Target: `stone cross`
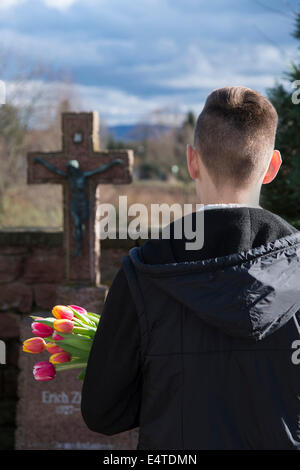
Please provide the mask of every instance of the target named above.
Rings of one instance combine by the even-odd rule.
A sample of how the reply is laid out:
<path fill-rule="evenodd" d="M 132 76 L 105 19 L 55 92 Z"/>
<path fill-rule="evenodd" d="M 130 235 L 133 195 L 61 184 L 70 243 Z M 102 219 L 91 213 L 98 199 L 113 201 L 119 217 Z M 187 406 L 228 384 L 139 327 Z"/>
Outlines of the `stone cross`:
<path fill-rule="evenodd" d="M 99 200 L 98 185 L 107 183 L 120 184 L 128 184 L 132 181 L 133 152 L 129 150 L 99 150 L 99 126 L 98 113 L 62 113 L 62 150 L 57 152 L 29 152 L 28 157 L 28 184 L 54 183 L 63 185 L 64 203 L 64 236 L 66 281 L 79 285 L 100 285 L 99 257 L 100 249 L 99 230 L 96 213 Z"/>

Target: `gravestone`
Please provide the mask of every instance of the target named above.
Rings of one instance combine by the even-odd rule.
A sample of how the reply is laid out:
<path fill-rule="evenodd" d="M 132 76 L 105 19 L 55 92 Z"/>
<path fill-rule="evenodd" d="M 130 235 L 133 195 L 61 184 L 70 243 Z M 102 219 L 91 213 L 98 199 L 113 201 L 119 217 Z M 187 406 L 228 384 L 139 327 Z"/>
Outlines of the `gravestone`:
<path fill-rule="evenodd" d="M 100 284 L 99 251 L 100 246 L 97 210 L 100 203 L 98 185 L 107 183 L 120 184 L 131 183 L 133 160 L 133 151 L 127 150 L 99 151 L 99 139 L 98 118 L 96 113 L 64 113 L 62 117 L 62 128 L 63 140 L 62 151 L 50 153 L 32 152 L 28 154 L 28 184 L 54 183 L 63 185 L 64 199 L 64 220 L 65 282 L 57 289 L 56 303 L 65 305 L 72 304 L 79 305 L 89 310 L 100 314 L 107 288 Z M 34 363 L 43 360 L 48 360 L 49 354 L 45 352 L 39 356 L 20 353 L 19 399 L 17 418 L 16 449 L 135 449 L 137 444 L 137 432 L 133 431 L 110 437 L 91 432 L 87 428 L 80 414 L 80 398 L 82 383 L 77 378 L 78 370 L 58 372 L 56 378 L 49 382 L 36 382 L 33 377 L 32 370 Z M 25 318 L 21 325 L 21 341 L 32 336 L 29 319 Z"/>
<path fill-rule="evenodd" d="M 138 434 L 136 429 L 129 432 L 124 432 L 114 436 L 105 436 L 88 430 L 81 416 L 80 408 L 81 384 L 76 377 L 80 371 L 74 370 L 59 372 L 54 380 L 47 382 L 36 382 L 32 375 L 33 364 L 41 360 L 48 360 L 49 355 L 45 352 L 38 355 L 21 353 L 19 360 L 20 369 L 18 390 L 19 398 L 17 418 L 16 443 L 15 448 L 23 450 L 61 450 L 126 449 L 136 449 Z M 30 320 L 26 317 L 21 326 L 21 341 L 25 340 L 31 336 Z"/>

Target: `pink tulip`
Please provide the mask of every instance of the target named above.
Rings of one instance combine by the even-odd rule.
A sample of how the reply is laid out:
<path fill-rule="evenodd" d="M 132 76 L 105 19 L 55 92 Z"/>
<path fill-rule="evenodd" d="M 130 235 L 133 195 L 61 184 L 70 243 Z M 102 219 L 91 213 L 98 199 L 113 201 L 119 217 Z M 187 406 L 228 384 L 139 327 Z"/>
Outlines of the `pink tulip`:
<path fill-rule="evenodd" d="M 49 381 L 54 379 L 56 374 L 55 367 L 50 362 L 44 361 L 42 361 L 35 364 L 33 369 L 33 373 L 34 377 L 37 381 Z"/>
<path fill-rule="evenodd" d="M 64 319 L 73 320 L 74 316 L 74 314 L 72 310 L 69 307 L 65 306 L 57 305 L 52 309 L 52 313 L 55 318 L 60 319 Z"/>
<path fill-rule="evenodd" d="M 59 364 L 63 363 L 70 362 L 71 358 L 71 356 L 68 352 L 64 351 L 52 355 L 50 356 L 49 361 L 53 364 Z"/>
<path fill-rule="evenodd" d="M 65 351 L 60 347 L 58 346 L 54 343 L 46 343 L 46 349 L 50 354 L 54 354 L 59 353 Z"/>
<path fill-rule="evenodd" d="M 53 323 L 55 330 L 59 332 L 60 333 L 70 333 L 72 332 L 74 328 L 74 324 L 71 320 L 65 319 L 57 319 L 59 320 L 54 320 L 54 323 Z"/>
<path fill-rule="evenodd" d="M 82 308 L 82 307 L 74 305 L 69 305 L 69 307 L 70 307 L 76 311 L 80 314 L 86 315 L 87 313 L 86 309 Z"/>
<path fill-rule="evenodd" d="M 59 335 L 58 335 L 56 331 L 54 331 L 52 337 L 53 340 L 58 341 L 62 340 L 65 338 L 63 337 Z"/>
<path fill-rule="evenodd" d="M 37 322 L 33 322 L 31 326 L 32 326 L 32 332 L 36 335 L 40 337 L 45 338 L 51 336 L 53 332 L 53 328 L 47 325 Z"/>
<path fill-rule="evenodd" d="M 39 337 L 34 337 L 24 341 L 23 346 L 23 351 L 26 352 L 30 353 L 35 354 L 41 353 L 45 348 L 45 342 L 43 338 Z"/>

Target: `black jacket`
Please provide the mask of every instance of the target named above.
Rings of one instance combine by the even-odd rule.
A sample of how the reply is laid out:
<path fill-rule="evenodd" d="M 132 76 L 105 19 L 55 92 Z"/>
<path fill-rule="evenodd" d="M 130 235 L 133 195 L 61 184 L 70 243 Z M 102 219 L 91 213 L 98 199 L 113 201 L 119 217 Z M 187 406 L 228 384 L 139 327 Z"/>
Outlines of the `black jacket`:
<path fill-rule="evenodd" d="M 82 411 L 85 421 L 92 430 L 110 435 L 140 425 L 139 449 L 300 449 L 299 399 L 300 379 L 300 365 L 292 361 L 294 342 L 300 339 L 299 313 L 300 305 L 300 232 L 279 217 L 262 209 L 244 208 L 205 210 L 204 247 L 197 252 L 184 250 L 185 240 L 151 240 L 140 249 L 134 248 L 124 260 L 123 265 L 110 291 L 90 357 L 83 389 Z"/>

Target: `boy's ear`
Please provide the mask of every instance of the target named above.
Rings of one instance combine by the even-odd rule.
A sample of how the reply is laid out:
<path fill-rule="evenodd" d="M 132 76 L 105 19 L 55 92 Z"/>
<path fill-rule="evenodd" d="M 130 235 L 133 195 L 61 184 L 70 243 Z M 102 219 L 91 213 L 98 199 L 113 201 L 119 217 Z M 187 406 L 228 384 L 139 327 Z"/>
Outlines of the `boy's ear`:
<path fill-rule="evenodd" d="M 187 146 L 186 153 L 188 170 L 190 175 L 192 179 L 197 179 L 199 176 L 199 163 L 198 161 L 199 157 L 196 151 L 192 145 L 188 144 Z"/>
<path fill-rule="evenodd" d="M 278 150 L 274 150 L 268 169 L 264 177 L 262 184 L 267 184 L 273 181 L 277 174 L 279 170 L 282 163 L 282 160 L 280 152 Z"/>

